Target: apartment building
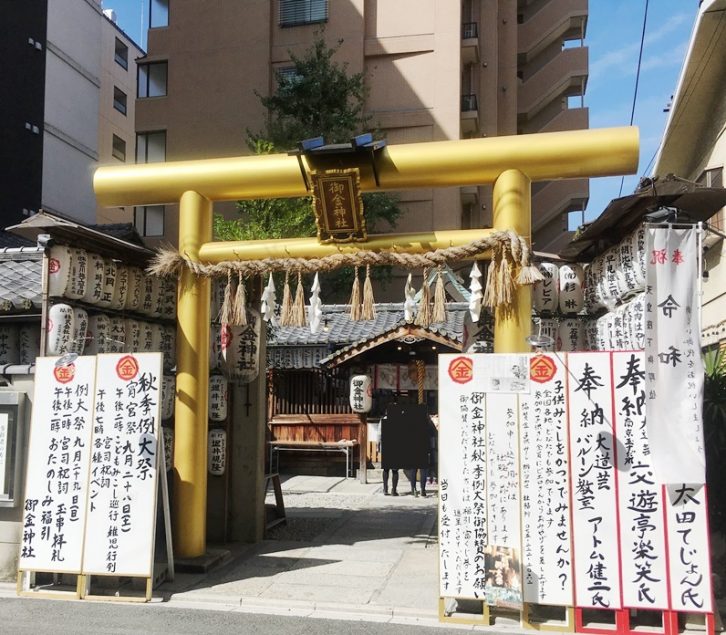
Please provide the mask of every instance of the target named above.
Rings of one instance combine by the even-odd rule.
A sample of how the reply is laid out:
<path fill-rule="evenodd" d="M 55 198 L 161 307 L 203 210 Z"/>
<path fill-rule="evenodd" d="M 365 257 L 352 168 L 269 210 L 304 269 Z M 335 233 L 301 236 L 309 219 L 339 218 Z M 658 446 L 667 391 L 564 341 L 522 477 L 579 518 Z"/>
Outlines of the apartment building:
<path fill-rule="evenodd" d="M 4 227 L 17 223 L 43 209 L 87 223 L 115 222 L 128 214 L 120 210 L 98 212 L 92 185 L 93 170 L 100 164 L 135 160 L 135 124 L 133 114 L 136 87 L 135 60 L 143 52 L 102 10 L 100 0 L 33 0 L 25 2 L 0 2 L 0 24 L 4 25 L 0 48 L 4 66 L 4 98 L 0 100 L 0 124 L 3 142 L 0 148 L 0 189 L 3 193 L 0 221 Z"/>
<path fill-rule="evenodd" d="M 150 0 L 148 55 L 138 63 L 137 162 L 166 161 L 247 155 L 246 130 L 261 131 L 266 116 L 256 93 L 266 96 L 276 89 L 275 71 L 290 69 L 290 52 L 301 54 L 322 29 L 330 45 L 343 40 L 335 61 L 346 64 L 350 73 L 364 72 L 368 82 L 367 112 L 389 144 L 395 144 L 588 128 L 588 110 L 581 105 L 588 77 L 588 52 L 583 45 L 588 13 L 587 0 L 395 0 L 217 0 L 214 4 L 168 0 Z M 491 189 L 486 187 L 411 190 L 398 192 L 404 212 L 396 231 L 481 227 L 491 223 Z M 533 218 L 535 249 L 555 252 L 567 239 L 567 213 L 583 209 L 589 196 L 588 179 L 533 184 Z M 172 205 L 136 208 L 136 226 L 152 245 L 162 240 L 176 242 L 177 210 Z M 216 212 L 234 215 L 234 204 L 215 205 Z"/>

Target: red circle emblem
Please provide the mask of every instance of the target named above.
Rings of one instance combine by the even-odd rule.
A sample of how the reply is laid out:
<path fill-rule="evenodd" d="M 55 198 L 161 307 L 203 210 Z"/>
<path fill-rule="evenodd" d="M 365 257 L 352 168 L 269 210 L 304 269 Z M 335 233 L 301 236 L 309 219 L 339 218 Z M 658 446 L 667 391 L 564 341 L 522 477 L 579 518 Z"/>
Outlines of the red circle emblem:
<path fill-rule="evenodd" d="M 232 332 L 230 327 L 225 325 L 221 330 L 220 337 L 221 348 L 223 351 L 227 349 L 231 343 L 232 337 Z"/>
<path fill-rule="evenodd" d="M 50 258 L 49 261 L 49 273 L 54 274 L 61 270 L 61 264 L 59 260 L 55 258 Z"/>
<path fill-rule="evenodd" d="M 553 360 L 549 356 L 543 355 L 536 355 L 531 358 L 530 365 L 530 376 L 531 380 L 540 383 L 545 383 L 551 380 L 554 376 L 556 372 L 556 366 Z"/>
<path fill-rule="evenodd" d="M 467 357 L 460 356 L 452 360 L 449 365 L 448 372 L 449 376 L 454 382 L 462 384 L 469 382 L 473 379 L 473 361 Z"/>
<path fill-rule="evenodd" d="M 63 366 L 54 367 L 53 372 L 55 379 L 60 383 L 64 384 L 68 383 L 74 379 L 76 369 L 74 362 Z"/>
<path fill-rule="evenodd" d="M 116 371 L 119 378 L 126 381 L 130 381 L 137 375 L 139 368 L 137 360 L 131 355 L 126 355 L 119 360 L 116 366 Z"/>

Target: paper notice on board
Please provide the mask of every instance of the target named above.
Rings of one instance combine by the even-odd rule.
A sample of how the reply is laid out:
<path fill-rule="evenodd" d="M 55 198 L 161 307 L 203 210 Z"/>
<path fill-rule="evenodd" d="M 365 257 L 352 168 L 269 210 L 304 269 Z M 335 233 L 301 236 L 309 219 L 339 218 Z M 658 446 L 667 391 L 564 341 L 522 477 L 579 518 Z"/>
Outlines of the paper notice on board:
<path fill-rule="evenodd" d="M 529 356 L 520 354 L 516 355 L 509 355 L 499 354 L 487 356 L 487 363 L 483 365 L 483 375 L 481 379 L 484 392 L 501 393 L 529 393 Z"/>

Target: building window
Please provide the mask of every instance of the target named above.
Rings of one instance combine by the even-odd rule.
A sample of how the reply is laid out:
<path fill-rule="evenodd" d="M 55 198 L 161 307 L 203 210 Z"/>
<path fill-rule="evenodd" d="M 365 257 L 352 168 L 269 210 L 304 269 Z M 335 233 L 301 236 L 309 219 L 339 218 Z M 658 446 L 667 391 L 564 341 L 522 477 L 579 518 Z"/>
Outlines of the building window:
<path fill-rule="evenodd" d="M 168 27 L 169 0 L 151 0 L 149 10 L 150 11 L 149 18 L 149 22 L 150 28 Z"/>
<path fill-rule="evenodd" d="M 124 162 L 126 161 L 126 142 L 115 134 L 112 134 L 112 156 L 121 161 Z"/>
<path fill-rule="evenodd" d="M 162 162 L 166 160 L 166 131 L 157 131 L 137 134 L 136 158 L 136 163 L 143 163 Z"/>
<path fill-rule="evenodd" d="M 127 95 L 121 90 L 118 87 L 114 86 L 113 107 L 118 111 L 124 115 L 128 114 L 127 113 Z"/>
<path fill-rule="evenodd" d="M 120 39 L 116 38 L 115 41 L 115 54 L 114 58 L 116 62 L 125 69 L 128 70 L 128 48 Z"/>
<path fill-rule="evenodd" d="M 159 237 L 164 235 L 164 219 L 165 205 L 152 205 L 150 206 L 140 206 L 134 208 L 134 226 L 142 237 Z"/>
<path fill-rule="evenodd" d="M 328 0 L 280 0 L 280 26 L 287 27 L 324 22 L 328 21 Z"/>
<path fill-rule="evenodd" d="M 138 97 L 141 98 L 165 96 L 167 93 L 167 62 L 164 61 L 138 65 Z"/>
<path fill-rule="evenodd" d="M 294 85 L 301 80 L 301 75 L 298 74 L 295 67 L 276 68 L 276 75 L 278 86 Z"/>

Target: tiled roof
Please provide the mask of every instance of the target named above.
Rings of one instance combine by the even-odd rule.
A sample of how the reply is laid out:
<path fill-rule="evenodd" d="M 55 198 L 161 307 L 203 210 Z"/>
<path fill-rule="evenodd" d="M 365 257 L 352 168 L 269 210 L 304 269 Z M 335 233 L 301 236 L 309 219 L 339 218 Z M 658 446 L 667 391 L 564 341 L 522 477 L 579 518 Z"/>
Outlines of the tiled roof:
<path fill-rule="evenodd" d="M 20 236 L 18 236 L 0 229 L 0 248 L 14 248 L 30 246 L 35 246 L 35 242 Z"/>
<path fill-rule="evenodd" d="M 381 303 L 376 305 L 376 315 L 374 320 L 366 321 L 352 321 L 349 315 L 350 305 L 323 305 L 323 322 L 327 320 L 328 330 L 322 328 L 315 334 L 311 334 L 309 327 L 274 327 L 268 339 L 268 347 L 295 346 L 326 346 L 330 349 L 335 349 L 365 341 L 406 324 L 404 316 L 402 303 Z M 463 328 L 467 305 L 463 303 L 447 303 L 447 319 L 445 323 L 431 325 L 428 330 L 448 339 L 459 342 L 463 341 Z"/>
<path fill-rule="evenodd" d="M 23 248 L 6 248 L 0 249 L 0 314 L 13 314 L 39 311 L 42 306 L 42 250 L 35 247 L 25 247 Z"/>

